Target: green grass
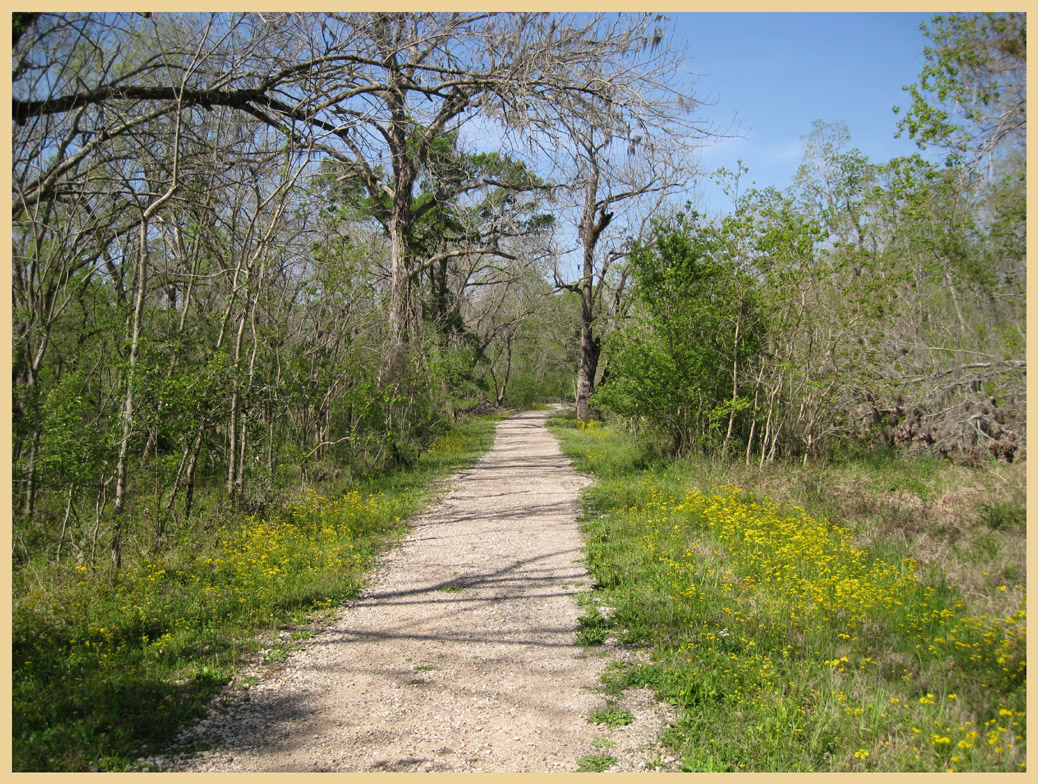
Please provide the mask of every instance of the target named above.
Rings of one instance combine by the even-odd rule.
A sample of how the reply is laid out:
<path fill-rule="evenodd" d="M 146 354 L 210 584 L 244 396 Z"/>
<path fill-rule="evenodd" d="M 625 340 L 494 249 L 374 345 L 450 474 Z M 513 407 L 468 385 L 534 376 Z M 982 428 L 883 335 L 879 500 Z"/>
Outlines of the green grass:
<path fill-rule="evenodd" d="M 18 771 L 125 770 L 134 759 L 163 747 L 183 725 L 203 716 L 205 703 L 237 673 L 246 654 L 262 650 L 264 637 L 286 628 L 290 639 L 300 640 L 312 633 L 302 626 L 335 612 L 337 604 L 357 594 L 376 556 L 404 532 L 407 519 L 431 499 L 430 482 L 472 461 L 491 446 L 496 417 L 468 420 L 439 440 L 410 468 L 325 495 L 312 492 L 279 513 L 264 517 L 249 517 L 172 544 L 162 557 L 151 557 L 114 575 L 72 566 L 25 569 L 14 575 L 12 641 L 13 770 Z M 268 663 L 283 661 L 296 646 L 274 640 L 264 658 Z"/>
<path fill-rule="evenodd" d="M 618 761 L 615 757 L 607 755 L 591 755 L 581 758 L 578 762 L 578 772 L 603 772 L 607 770 Z"/>
<path fill-rule="evenodd" d="M 1025 763 L 1025 592 L 1022 583 L 998 582 L 987 593 L 974 590 L 1010 573 L 1024 552 L 1004 547 L 1011 539 L 990 540 L 1020 527 L 1014 512 L 984 512 L 994 494 L 974 492 L 987 476 L 935 461 L 906 464 L 894 457 L 805 469 L 773 465 L 764 473 L 688 461 L 666 465 L 643 462 L 631 438 L 602 425 L 579 427 L 572 417 L 554 417 L 551 425 L 580 469 L 596 473 L 599 482 L 585 491 L 587 564 L 619 641 L 646 647 L 649 663 L 615 664 L 603 675 L 603 690 L 614 695 L 634 686 L 646 686 L 677 709 L 677 720 L 663 738 L 689 771 L 1020 771 Z M 930 502 L 933 527 L 920 536 L 898 536 L 875 511 L 891 492 L 913 509 Z M 992 540 L 989 554 L 955 549 L 952 531 L 963 541 Z M 840 494 L 826 489 L 856 483 L 855 508 L 838 503 Z M 980 563 L 988 574 L 971 581 L 955 578 Z M 733 479 L 748 480 L 746 489 L 734 486 Z M 991 469 L 1007 477 L 1005 465 Z"/>

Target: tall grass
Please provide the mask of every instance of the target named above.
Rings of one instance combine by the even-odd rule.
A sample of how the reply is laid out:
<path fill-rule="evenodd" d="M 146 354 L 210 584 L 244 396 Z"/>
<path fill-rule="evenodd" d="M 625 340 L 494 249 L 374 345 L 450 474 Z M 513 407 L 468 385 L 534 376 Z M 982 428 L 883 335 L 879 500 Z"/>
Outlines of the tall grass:
<path fill-rule="evenodd" d="M 430 499 L 430 482 L 473 460 L 492 444 L 495 417 L 467 421 L 432 445 L 412 468 L 322 495 L 312 491 L 277 514 L 223 522 L 170 546 L 161 557 L 147 558 L 114 575 L 66 566 L 15 574 L 12 631 L 13 769 L 23 771 L 123 770 L 137 757 L 168 742 L 181 726 L 203 715 L 206 703 L 230 679 L 246 655 L 264 648 L 259 633 L 304 623 L 356 594 L 377 555 L 406 529 L 406 520 Z M 284 657 L 284 643 L 265 651 L 270 661 Z"/>
<path fill-rule="evenodd" d="M 599 482 L 587 491 L 587 560 L 602 602 L 612 607 L 610 622 L 620 640 L 650 647 L 650 664 L 619 665 L 606 676 L 608 689 L 647 684 L 679 711 L 665 739 L 682 756 L 684 769 L 696 771 L 1018 771 L 1025 765 L 1026 641 L 1023 585 L 1000 584 L 986 605 L 1000 612 L 979 613 L 934 560 L 924 569 L 905 547 L 888 548 L 877 535 L 864 547 L 849 530 L 790 502 L 783 504 L 729 485 L 703 490 L 688 476 L 689 463 L 639 468 L 630 440 L 601 426 L 584 426 L 558 417 L 552 423 L 578 467 L 599 475 Z"/>

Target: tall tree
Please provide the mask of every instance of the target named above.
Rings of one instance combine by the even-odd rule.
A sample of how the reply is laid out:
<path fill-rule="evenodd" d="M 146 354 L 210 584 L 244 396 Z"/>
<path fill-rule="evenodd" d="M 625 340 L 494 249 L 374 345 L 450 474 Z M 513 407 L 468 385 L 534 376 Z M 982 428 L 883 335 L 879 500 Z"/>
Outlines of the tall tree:
<path fill-rule="evenodd" d="M 389 237 L 391 278 L 390 319 L 398 348 L 405 346 L 416 319 L 412 291 L 415 280 L 426 270 L 448 259 L 469 255 L 502 256 L 502 248 L 477 242 L 416 258 L 413 237 L 423 212 L 432 209 L 447 197 L 485 186 L 488 180 L 484 173 L 471 172 L 465 181 L 438 180 L 428 200 L 417 206 L 416 197 L 422 175 L 435 154 L 438 140 L 455 132 L 467 121 L 479 116 L 504 137 L 511 131 L 520 132 L 538 122 L 547 125 L 595 106 L 597 115 L 621 115 L 652 104 L 638 99 L 638 88 L 648 88 L 659 71 L 639 81 L 625 70 L 632 51 L 648 39 L 644 21 L 610 23 L 596 16 L 525 14 L 377 14 L 334 15 L 357 48 L 359 63 L 354 77 L 365 92 L 354 100 L 339 102 L 338 111 L 356 126 L 344 139 L 346 175 L 362 182 Z M 609 136 L 621 132 L 614 123 Z"/>
<path fill-rule="evenodd" d="M 561 171 L 577 234 L 578 273 L 575 281 L 567 281 L 556 269 L 556 285 L 579 294 L 581 301 L 581 337 L 575 396 L 578 417 L 583 421 L 589 418 L 588 402 L 594 391 L 603 344 L 595 329 L 610 267 L 626 254 L 625 237 L 637 232 L 637 222 L 644 221 L 665 195 L 686 184 L 695 171 L 693 151 L 712 131 L 693 116 L 698 106 L 688 95 L 687 85 L 681 82 L 683 51 L 667 42 L 666 20 L 658 15 L 626 15 L 610 23 L 624 41 L 624 48 L 602 66 L 610 86 L 607 95 L 580 94 L 560 104 L 561 112 L 545 130 L 553 140 L 549 156 Z M 618 212 L 629 217 L 615 221 Z"/>

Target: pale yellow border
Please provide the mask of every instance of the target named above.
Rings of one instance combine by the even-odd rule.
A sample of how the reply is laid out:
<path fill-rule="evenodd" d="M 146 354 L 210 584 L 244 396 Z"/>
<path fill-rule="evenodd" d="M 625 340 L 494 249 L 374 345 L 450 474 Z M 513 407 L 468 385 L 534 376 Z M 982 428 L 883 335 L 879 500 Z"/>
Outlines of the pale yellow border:
<path fill-rule="evenodd" d="M 977 2 L 853 2 L 841 7 L 832 2 L 809 1 L 789 2 L 762 2 L 758 0 L 731 0 L 727 2 L 674 2 L 670 0 L 656 0 L 645 7 L 627 0 L 601 0 L 597 2 L 551 2 L 547 0 L 502 0 L 496 3 L 447 0 L 436 2 L 311 2 L 301 3 L 306 10 L 432 10 L 655 11 L 676 13 L 702 11 L 725 12 L 839 12 L 862 11 L 891 12 L 944 12 L 988 10 L 1029 12 L 1032 4 L 1016 0 L 1007 3 Z M 643 779 L 652 777 L 689 775 L 736 783 L 751 777 L 791 781 L 804 775 L 827 780 L 865 775 L 916 781 L 946 775 L 937 773 L 905 774 L 892 773 L 788 774 L 580 774 L 410 774 L 384 773 L 380 774 L 343 774 L 351 781 L 369 779 L 384 783 L 387 778 L 415 778 L 434 784 L 474 777 L 504 781 L 588 780 L 601 775 Z M 11 39 L 11 10 L 143 10 L 166 11 L 258 10 L 277 11 L 292 7 L 292 3 L 257 0 L 247 3 L 208 2 L 177 0 L 173 3 L 141 2 L 49 2 L 4 0 L 2 34 L 8 43 Z M 0 607 L 2 686 L 3 712 L 0 716 L 0 772 L 10 773 L 12 762 L 10 607 L 11 587 L 10 560 L 6 560 L 0 568 L 4 593 L 9 599 Z M 0 481 L 4 493 L 0 503 L 0 528 L 8 545 L 11 540 L 12 479 L 11 466 L 11 420 L 6 415 L 0 422 L 0 433 L 3 437 Z M 3 361 L 3 378 L 0 382 L 0 410 L 11 411 L 11 339 L 0 342 L 0 357 Z M 0 305 L 0 333 L 11 335 L 11 301 L 5 297 Z M 10 128 L 10 72 L 5 69 L 2 120 Z M 208 774 L 99 774 L 105 776 L 201 778 Z M 986 780 L 1014 774 L 989 773 L 985 774 L 957 774 L 956 780 Z M 283 781 L 286 774 L 250 774 L 248 781 Z M 1029 687 L 1028 702 L 1028 730 L 1032 730 L 1036 701 Z M 5 237 L 11 235 L 10 211 L 3 210 L 1 223 Z M 13 774 L 50 780 L 80 774 Z M 4 135 L 2 149 L 5 161 L 11 161 L 11 136 Z M 9 166 L 3 166 L 0 178 L 6 193 L 10 190 Z M 1027 391 L 1027 417 L 1030 421 L 1035 410 L 1034 396 Z M 1028 535 L 1027 558 L 1029 570 L 1033 563 L 1035 546 Z M 1029 275 L 1026 295 L 1032 299 L 1038 286 Z M 1028 521 L 1034 518 L 1035 502 L 1029 493 L 1027 504 Z M 1028 486 L 1034 484 L 1038 474 L 1028 465 Z M 3 243 L 2 256 L 10 266 L 10 247 Z M 1033 328 L 1031 310 L 1027 313 L 1028 332 Z M 293 779 L 321 774 L 290 774 Z M 1028 591 L 1028 613 L 1033 612 L 1032 602 Z M 231 780 L 236 774 L 215 774 Z M 1031 80 L 1033 66 L 1029 66 L 1027 79 Z M 1028 204 L 1028 218 L 1032 218 L 1033 208 Z M 1026 355 L 1031 359 L 1030 340 Z M 1028 165 L 1033 163 L 1029 148 Z M 1032 653 L 1030 639 L 1027 654 Z"/>

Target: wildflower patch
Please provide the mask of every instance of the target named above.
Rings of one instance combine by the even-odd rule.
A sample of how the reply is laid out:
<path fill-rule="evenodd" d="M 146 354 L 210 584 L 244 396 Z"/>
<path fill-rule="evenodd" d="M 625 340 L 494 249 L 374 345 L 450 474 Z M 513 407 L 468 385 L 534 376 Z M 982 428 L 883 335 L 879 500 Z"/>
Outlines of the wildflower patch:
<path fill-rule="evenodd" d="M 848 530 L 793 506 L 783 506 L 727 486 L 711 492 L 688 490 L 678 466 L 603 480 L 588 492 L 587 548 L 589 565 L 621 641 L 652 646 L 653 665 L 634 667 L 628 681 L 653 686 L 658 696 L 679 707 L 679 721 L 666 738 L 684 757 L 685 770 L 895 770 L 1018 771 L 1025 765 L 1026 613 L 1023 602 L 1007 616 L 972 615 L 954 588 L 912 558 L 886 559 L 857 544 Z M 572 431 L 572 451 L 592 448 L 583 432 Z M 593 450 L 609 453 L 608 438 L 598 437 Z M 1024 596 L 1024 586 L 1013 585 L 1014 594 Z"/>
<path fill-rule="evenodd" d="M 80 565 L 58 566 L 44 588 L 23 586 L 16 591 L 12 622 L 14 745 L 14 770 L 121 770 L 145 751 L 168 741 L 185 724 L 203 715 L 207 701 L 232 677 L 246 653 L 260 648 L 256 633 L 306 621 L 356 594 L 377 554 L 405 528 L 404 520 L 421 508 L 429 482 L 477 458 L 493 442 L 494 418 L 469 420 L 433 444 L 412 469 L 334 493 L 308 492 L 295 503 L 268 515 L 232 518 L 200 531 L 159 554 L 142 558 L 115 575 Z M 275 662 L 287 649 L 275 648 L 266 659 Z"/>

